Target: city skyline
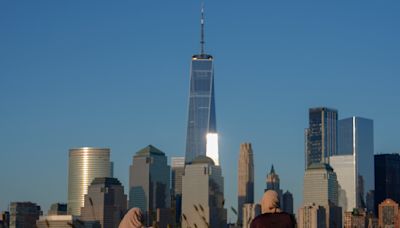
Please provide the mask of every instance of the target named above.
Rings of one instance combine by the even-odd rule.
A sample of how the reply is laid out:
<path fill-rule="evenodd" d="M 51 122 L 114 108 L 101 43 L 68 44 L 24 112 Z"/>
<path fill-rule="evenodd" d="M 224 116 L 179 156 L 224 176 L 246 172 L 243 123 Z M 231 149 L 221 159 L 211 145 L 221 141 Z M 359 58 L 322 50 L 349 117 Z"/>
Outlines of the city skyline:
<path fill-rule="evenodd" d="M 136 3 L 128 2 L 111 4 L 95 1 L 62 3 L 34 2 L 0 2 L 0 26 L 4 28 L 0 37 L 0 95 L 3 109 L 0 115 L 1 156 L 8 161 L 0 167 L 1 179 L 8 185 L 0 190 L 0 209 L 5 210 L 11 201 L 28 200 L 40 204 L 45 212 L 52 202 L 67 202 L 68 152 L 70 148 L 87 146 L 111 148 L 111 159 L 114 163 L 114 176 L 120 180 L 127 193 L 129 163 L 134 153 L 145 145 L 152 144 L 164 151 L 168 157 L 185 155 L 185 132 L 187 121 L 187 91 L 190 56 L 198 47 L 198 18 L 199 2 L 186 2 L 179 5 L 161 3 L 159 8 L 145 2 Z M 400 71 L 398 65 L 400 47 L 397 41 L 400 36 L 398 29 L 400 4 L 396 2 L 378 3 L 303 3 L 291 2 L 290 6 L 280 3 L 256 3 L 244 6 L 236 0 L 229 4 L 206 2 L 209 49 L 215 56 L 218 91 L 215 95 L 218 102 L 218 129 L 220 136 L 220 160 L 225 183 L 226 208 L 236 205 L 236 187 L 229 191 L 229 186 L 236 186 L 238 149 L 241 142 L 248 141 L 253 144 L 255 167 L 255 202 L 259 201 L 264 188 L 265 171 L 273 164 L 279 171 L 283 186 L 294 194 L 295 212 L 301 203 L 304 163 L 304 141 L 303 130 L 307 125 L 307 112 L 309 107 L 326 106 L 339 110 L 339 119 L 352 116 L 364 116 L 374 120 L 375 153 L 391 153 L 399 151 L 396 132 L 400 125 L 396 118 L 400 113 L 398 89 Z M 43 190 L 46 183 L 55 183 L 49 194 Z"/>

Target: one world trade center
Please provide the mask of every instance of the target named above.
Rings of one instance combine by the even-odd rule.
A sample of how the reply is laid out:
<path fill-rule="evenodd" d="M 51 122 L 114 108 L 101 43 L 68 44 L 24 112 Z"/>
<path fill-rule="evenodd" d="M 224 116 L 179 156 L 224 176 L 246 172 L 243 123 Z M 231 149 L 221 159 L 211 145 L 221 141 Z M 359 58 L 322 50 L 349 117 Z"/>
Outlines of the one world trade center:
<path fill-rule="evenodd" d="M 200 50 L 200 54 L 196 54 L 192 56 L 190 72 L 190 83 L 189 106 L 187 131 L 185 163 L 191 163 L 198 155 L 208 156 L 214 160 L 215 165 L 219 165 L 218 156 L 218 136 L 216 128 L 216 115 L 215 108 L 214 87 L 213 56 L 206 54 L 204 48 L 205 44 L 204 39 L 204 11 L 202 7 L 201 14 L 201 29 Z"/>

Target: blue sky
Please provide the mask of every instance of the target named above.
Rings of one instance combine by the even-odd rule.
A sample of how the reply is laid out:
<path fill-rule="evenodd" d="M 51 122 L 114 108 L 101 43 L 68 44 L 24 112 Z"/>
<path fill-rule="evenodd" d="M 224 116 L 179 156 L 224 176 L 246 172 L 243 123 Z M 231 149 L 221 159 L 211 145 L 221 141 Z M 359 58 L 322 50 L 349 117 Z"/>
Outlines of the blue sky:
<path fill-rule="evenodd" d="M 199 33 L 200 1 L 49 1 L 20 1 L 2 0 L 0 4 L 0 140 L 1 166 L 0 209 L 6 209 L 10 201 L 28 200 L 39 203 L 46 211 L 51 203 L 67 201 L 67 180 L 68 148 L 84 146 L 110 147 L 115 165 L 114 175 L 127 187 L 129 166 L 134 153 L 149 144 L 153 144 L 170 156 L 184 155 L 187 114 L 190 57 L 199 51 Z M 282 188 L 294 193 L 296 209 L 302 201 L 302 183 L 304 171 L 304 129 L 307 125 L 308 107 L 325 106 L 339 109 L 339 119 L 355 115 L 374 119 L 375 129 L 375 153 L 399 153 L 400 106 L 399 81 L 400 67 L 400 3 L 394 0 L 382 1 L 258 1 L 246 2 L 234 1 L 206 1 L 206 51 L 215 56 L 215 77 L 217 124 L 220 136 L 221 163 L 225 180 L 227 205 L 236 207 L 237 175 L 237 162 L 240 142 L 251 142 L 255 153 L 256 199 L 260 198 L 265 186 L 266 173 L 274 163 L 276 172 L 280 175 Z"/>

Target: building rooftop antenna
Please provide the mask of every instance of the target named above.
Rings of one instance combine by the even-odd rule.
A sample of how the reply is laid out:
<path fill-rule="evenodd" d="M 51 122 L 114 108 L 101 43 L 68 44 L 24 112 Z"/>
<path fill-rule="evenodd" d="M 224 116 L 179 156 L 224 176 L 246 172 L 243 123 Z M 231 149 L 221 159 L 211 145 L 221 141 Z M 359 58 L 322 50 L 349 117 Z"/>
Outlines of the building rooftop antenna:
<path fill-rule="evenodd" d="M 205 49 L 204 32 L 204 2 L 202 2 L 201 11 L 201 37 L 200 42 L 201 50 L 200 54 L 203 55 L 205 54 Z"/>

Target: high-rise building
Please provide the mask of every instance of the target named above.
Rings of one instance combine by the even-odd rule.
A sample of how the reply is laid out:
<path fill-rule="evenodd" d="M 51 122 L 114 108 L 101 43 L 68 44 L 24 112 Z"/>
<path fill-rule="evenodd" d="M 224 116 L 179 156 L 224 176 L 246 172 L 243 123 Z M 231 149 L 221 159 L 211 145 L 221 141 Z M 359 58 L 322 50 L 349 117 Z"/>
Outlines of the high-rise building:
<path fill-rule="evenodd" d="M 245 203 L 242 208 L 243 214 L 243 228 L 250 228 L 251 223 L 255 217 L 261 214 L 261 205 L 259 204 L 249 203 Z"/>
<path fill-rule="evenodd" d="M 170 208 L 170 167 L 167 163 L 167 158 L 164 152 L 149 144 L 148 146 L 138 151 L 133 157 L 133 161 L 130 167 L 129 196 L 129 208 L 135 207 L 139 207 L 142 211 L 144 215 L 146 225 L 151 226 L 156 216 L 157 208 L 163 209 Z"/>
<path fill-rule="evenodd" d="M 253 156 L 253 152 L 252 147 L 250 143 L 244 143 L 240 145 L 240 148 L 238 166 L 238 224 L 242 224 L 243 210 L 243 204 L 250 204 L 254 203 L 254 171 Z"/>
<path fill-rule="evenodd" d="M 361 208 L 360 200 L 359 202 L 360 197 L 357 197 L 357 176 L 356 163 L 355 156 L 351 155 L 338 155 L 330 157 L 330 163 L 335 172 L 337 176 L 338 182 L 338 206 L 342 207 L 343 212 L 352 212 L 354 208 Z"/>
<path fill-rule="evenodd" d="M 127 209 L 127 197 L 124 193 L 124 189 L 119 180 L 115 178 L 105 177 L 95 178 L 92 182 L 88 189 L 88 193 L 85 195 L 84 206 L 81 210 L 81 220 L 86 221 L 93 221 L 98 220 L 103 228 L 104 227 L 117 228 L 121 220 Z"/>
<path fill-rule="evenodd" d="M 374 197 L 375 211 L 378 212 L 378 204 L 382 202 L 386 199 L 389 198 L 399 203 L 400 201 L 400 154 L 377 154 L 374 156 L 375 178 L 375 188 Z"/>
<path fill-rule="evenodd" d="M 112 165 L 110 161 L 110 149 L 106 148 L 102 148 L 82 147 L 83 148 L 69 149 L 68 187 L 68 214 L 76 216 L 80 216 L 80 211 L 84 204 L 84 196 L 87 192 L 88 187 L 95 177 L 112 177 Z"/>
<path fill-rule="evenodd" d="M 270 171 L 267 175 L 266 182 L 266 187 L 265 191 L 269 190 L 273 190 L 275 191 L 281 196 L 282 191 L 280 188 L 280 181 L 279 176 L 275 171 L 274 167 L 272 164 Z"/>
<path fill-rule="evenodd" d="M 394 201 L 393 200 L 388 198 L 379 204 L 379 227 L 396 227 L 396 228 L 400 227 L 400 221 L 399 204 Z"/>
<path fill-rule="evenodd" d="M 352 188 L 343 188 L 348 193 L 352 193 L 347 195 L 347 201 L 351 202 L 346 210 L 347 211 L 351 211 L 355 208 L 366 208 L 366 196 L 367 192 L 374 189 L 374 147 L 373 124 L 373 120 L 354 116 L 349 118 L 343 119 L 338 122 L 338 154 L 341 156 L 334 165 L 332 162 L 335 156 L 331 157 L 331 164 L 338 176 L 339 185 L 346 185 L 350 187 L 346 184 L 342 184 L 341 180 L 351 181 L 353 184 Z M 347 164 L 345 168 L 340 160 L 347 157 L 344 162 Z M 344 167 L 347 171 L 340 171 Z M 350 171 L 352 177 L 350 179 Z M 348 170 L 351 168 L 352 171 Z"/>
<path fill-rule="evenodd" d="M 298 227 L 301 228 L 322 228 L 326 227 L 326 212 L 324 207 L 314 204 L 307 204 L 302 207 L 299 208 L 298 213 Z"/>
<path fill-rule="evenodd" d="M 288 213 L 293 214 L 293 196 L 291 192 L 287 191 L 283 194 L 281 206 L 283 211 L 287 212 Z"/>
<path fill-rule="evenodd" d="M 224 206 L 224 188 L 221 167 L 215 165 L 213 159 L 203 156 L 199 156 L 189 164 L 186 165 L 183 177 L 182 202 L 182 228 L 195 227 L 226 227 L 227 212 Z"/>
<path fill-rule="evenodd" d="M 186 156 L 185 154 L 186 163 L 189 163 L 199 155 L 206 155 L 212 158 L 217 165 L 219 165 L 218 156 L 218 138 L 216 124 L 216 117 L 214 91 L 214 75 L 213 56 L 205 53 L 204 46 L 204 11 L 202 8 L 201 17 L 201 26 L 200 53 L 192 56 L 190 75 L 190 84 L 189 105 L 188 120 L 186 144 Z"/>
<path fill-rule="evenodd" d="M 314 163 L 309 166 L 305 173 L 304 180 L 304 204 L 314 204 L 322 206 L 328 205 L 328 203 L 333 203 L 334 205 L 338 205 L 338 184 L 336 174 L 331 167 L 327 164 L 318 163 Z"/>
<path fill-rule="evenodd" d="M 306 168 L 314 163 L 325 163 L 329 164 L 329 157 L 337 154 L 337 139 L 338 135 L 337 128 L 338 113 L 337 110 L 331 109 L 324 107 L 320 107 L 316 108 L 309 108 L 309 127 L 305 130 L 306 138 L 306 144 L 305 148 L 306 152 Z"/>
<path fill-rule="evenodd" d="M 27 228 L 35 228 L 36 226 L 36 222 L 42 214 L 41 208 L 37 204 L 30 202 L 11 202 L 10 205 L 10 228 L 18 228 L 22 227 Z"/>
<path fill-rule="evenodd" d="M 180 224 L 181 218 L 182 196 L 182 178 L 184 171 L 185 162 L 185 158 L 183 157 L 171 157 L 171 180 L 172 188 L 171 205 L 175 210 L 175 222 Z"/>

